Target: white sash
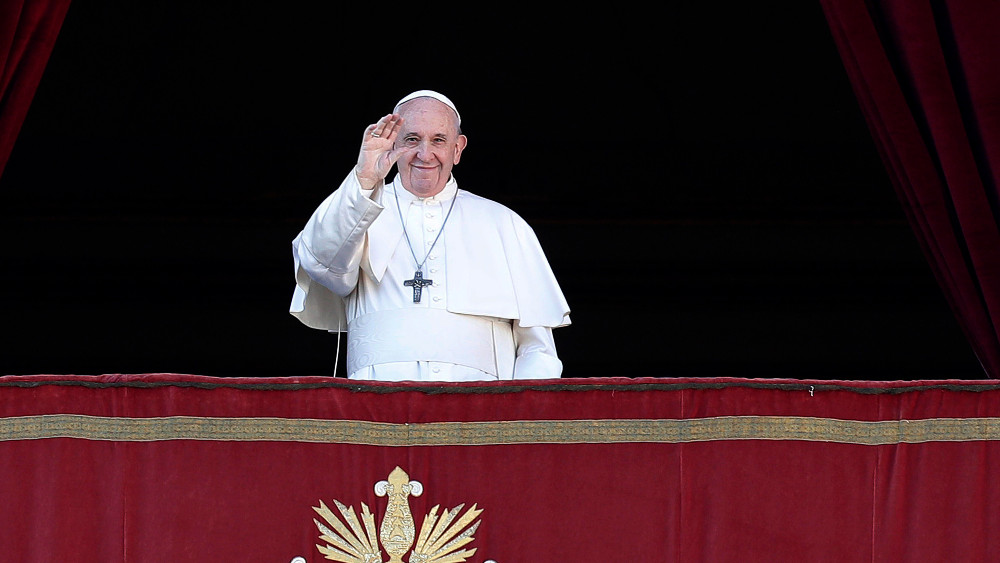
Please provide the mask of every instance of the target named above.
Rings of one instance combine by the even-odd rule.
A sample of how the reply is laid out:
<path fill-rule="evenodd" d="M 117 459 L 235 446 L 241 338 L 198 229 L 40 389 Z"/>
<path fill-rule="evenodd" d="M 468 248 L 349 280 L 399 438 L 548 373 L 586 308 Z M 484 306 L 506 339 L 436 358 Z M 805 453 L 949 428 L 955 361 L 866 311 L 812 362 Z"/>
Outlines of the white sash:
<path fill-rule="evenodd" d="M 510 321 L 496 318 L 451 313 L 443 309 L 420 308 L 407 308 L 370 313 L 352 320 L 348 326 L 347 373 L 353 373 L 362 368 L 384 363 L 414 361 L 437 361 L 467 366 L 501 379 L 512 379 L 515 349 Z"/>

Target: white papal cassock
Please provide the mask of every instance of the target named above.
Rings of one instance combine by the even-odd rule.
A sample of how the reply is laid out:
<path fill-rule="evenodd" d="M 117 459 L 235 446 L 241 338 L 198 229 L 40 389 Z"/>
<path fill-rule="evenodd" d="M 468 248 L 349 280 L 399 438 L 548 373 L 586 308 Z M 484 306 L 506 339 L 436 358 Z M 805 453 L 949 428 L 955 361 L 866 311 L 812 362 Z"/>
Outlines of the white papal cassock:
<path fill-rule="evenodd" d="M 523 219 L 503 205 L 459 189 L 453 176 L 438 195 L 421 199 L 404 189 L 398 180 L 363 191 L 353 170 L 340 187 L 320 205 L 293 243 L 297 283 L 289 311 L 310 328 L 348 332 L 347 373 L 353 379 L 456 381 L 559 377 L 562 369 L 552 338 L 552 328 L 570 324 L 568 306 L 535 235 Z M 404 285 L 416 271 L 416 261 L 425 260 L 423 276 L 434 284 L 423 288 L 420 302 L 413 303 L 413 289 Z"/>

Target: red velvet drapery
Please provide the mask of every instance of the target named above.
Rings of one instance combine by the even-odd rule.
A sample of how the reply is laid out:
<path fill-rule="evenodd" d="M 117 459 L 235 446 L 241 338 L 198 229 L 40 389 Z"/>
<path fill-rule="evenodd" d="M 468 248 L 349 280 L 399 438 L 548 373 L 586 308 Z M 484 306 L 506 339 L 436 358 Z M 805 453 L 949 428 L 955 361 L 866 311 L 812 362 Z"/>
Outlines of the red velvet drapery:
<path fill-rule="evenodd" d="M 2 174 L 45 68 L 71 0 L 0 0 L 0 176 Z"/>
<path fill-rule="evenodd" d="M 360 516 L 366 504 L 378 528 L 387 515 L 387 499 L 373 488 L 397 466 L 423 485 L 423 493 L 408 499 L 417 530 L 435 505 L 483 509 L 467 563 L 751 562 L 995 561 L 1000 550 L 1000 482 L 989 473 L 1000 461 L 1000 384 L 993 381 L 850 382 L 789 380 L 622 378 L 423 385 L 358 382 L 332 378 L 217 378 L 161 374 L 140 375 L 0 377 L 0 561 L 171 562 L 231 561 L 256 562 L 328 561 L 316 547 L 328 545 L 314 521 L 321 500 L 338 515 L 337 500 Z"/>
<path fill-rule="evenodd" d="M 938 280 L 988 377 L 1000 378 L 1000 191 L 1000 32 L 1000 3 L 990 0 L 875 0 L 822 0 L 825 13 L 848 74 L 878 148 L 912 226 Z"/>

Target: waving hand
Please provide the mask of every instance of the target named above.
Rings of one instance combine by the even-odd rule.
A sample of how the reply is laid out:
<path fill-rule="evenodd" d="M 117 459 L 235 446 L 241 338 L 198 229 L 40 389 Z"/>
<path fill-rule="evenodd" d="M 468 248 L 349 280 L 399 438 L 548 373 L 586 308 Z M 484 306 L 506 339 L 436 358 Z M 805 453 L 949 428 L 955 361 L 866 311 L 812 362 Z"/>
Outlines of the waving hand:
<path fill-rule="evenodd" d="M 408 149 L 404 147 L 393 149 L 394 142 L 400 131 L 403 120 L 398 114 L 390 114 L 381 118 L 377 123 L 369 125 L 365 130 L 356 169 L 358 178 L 363 189 L 371 189 L 382 182 L 401 155 Z"/>

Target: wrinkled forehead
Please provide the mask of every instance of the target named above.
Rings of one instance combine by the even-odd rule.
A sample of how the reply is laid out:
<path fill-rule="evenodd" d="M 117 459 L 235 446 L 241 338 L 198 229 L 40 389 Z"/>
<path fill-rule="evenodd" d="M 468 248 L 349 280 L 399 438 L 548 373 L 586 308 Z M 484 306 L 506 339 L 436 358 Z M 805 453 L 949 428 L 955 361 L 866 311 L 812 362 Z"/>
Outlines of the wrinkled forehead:
<path fill-rule="evenodd" d="M 422 131 L 426 133 L 441 133 L 449 136 L 462 133 L 458 122 L 458 118 L 454 111 L 444 104 L 430 98 L 417 98 L 406 102 L 396 108 L 395 112 L 403 118 L 403 128 L 407 131 Z"/>

